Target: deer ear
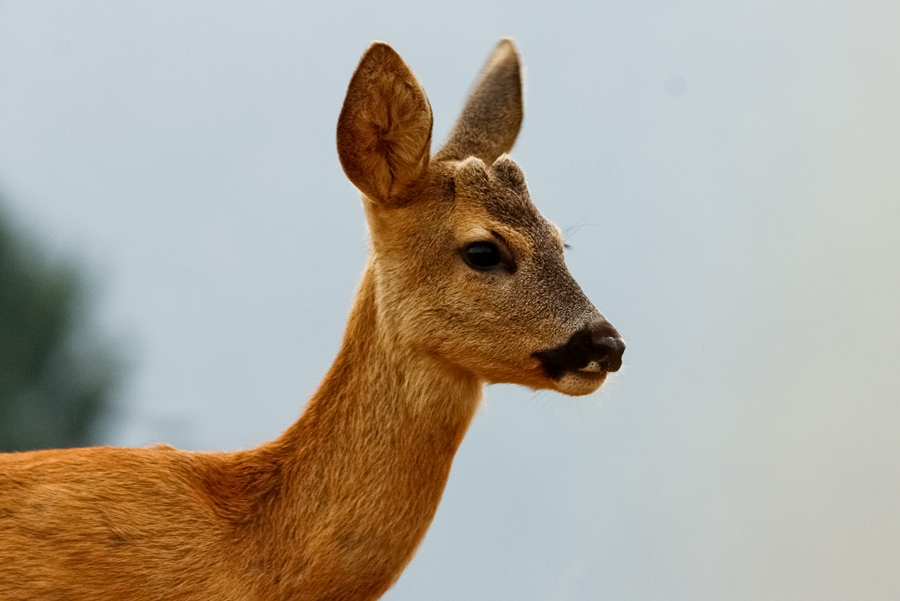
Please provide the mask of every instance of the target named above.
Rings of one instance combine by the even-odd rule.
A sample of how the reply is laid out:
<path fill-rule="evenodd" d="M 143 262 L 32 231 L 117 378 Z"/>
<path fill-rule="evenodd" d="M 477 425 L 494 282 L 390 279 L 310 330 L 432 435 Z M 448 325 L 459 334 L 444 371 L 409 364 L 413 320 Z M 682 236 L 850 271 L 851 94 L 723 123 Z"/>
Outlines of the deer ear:
<path fill-rule="evenodd" d="M 401 204 L 404 200 L 404 193 L 423 172 L 429 163 L 432 123 L 432 115 L 429 103 L 419 82 L 399 55 L 387 43 L 375 42 L 365 52 L 350 82 L 337 125 L 337 150 L 345 174 L 360 191 L 373 200 L 388 205 Z"/>
<path fill-rule="evenodd" d="M 518 53 L 513 42 L 504 38 L 497 45 L 488 59 L 471 91 L 461 114 L 450 133 L 448 139 L 434 158 L 441 160 L 461 160 L 471 156 L 480 158 L 489 166 L 502 154 L 509 152 L 514 144 L 522 122 L 523 114 L 521 72 Z"/>

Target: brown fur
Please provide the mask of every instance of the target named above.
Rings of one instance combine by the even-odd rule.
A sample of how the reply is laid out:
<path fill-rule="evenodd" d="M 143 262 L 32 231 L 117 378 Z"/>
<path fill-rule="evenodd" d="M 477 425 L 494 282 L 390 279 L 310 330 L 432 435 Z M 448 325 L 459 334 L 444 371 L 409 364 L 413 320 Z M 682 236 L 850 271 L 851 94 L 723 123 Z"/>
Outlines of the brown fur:
<path fill-rule="evenodd" d="M 399 56 L 387 44 L 374 43 L 364 55 L 350 84 L 338 126 L 338 153 L 348 178 L 361 190 L 372 239 L 371 253 L 338 356 L 298 421 L 274 441 L 248 451 L 229 453 L 187 453 L 163 446 L 143 449 L 93 448 L 0 455 L 0 600 L 375 600 L 389 588 L 412 557 L 436 511 L 455 454 L 479 402 L 483 382 L 510 382 L 580 394 L 599 388 L 606 374 L 578 373 L 575 388 L 546 377 L 533 353 L 562 344 L 578 329 L 601 318 L 566 271 L 559 232 L 532 206 L 521 170 L 506 155 L 516 138 L 522 114 L 518 56 L 512 43 L 504 39 L 491 56 L 443 150 L 430 159 L 431 110 L 420 84 Z M 516 264 L 512 272 L 480 272 L 464 264 L 460 250 L 469 242 L 492 239 Z"/>

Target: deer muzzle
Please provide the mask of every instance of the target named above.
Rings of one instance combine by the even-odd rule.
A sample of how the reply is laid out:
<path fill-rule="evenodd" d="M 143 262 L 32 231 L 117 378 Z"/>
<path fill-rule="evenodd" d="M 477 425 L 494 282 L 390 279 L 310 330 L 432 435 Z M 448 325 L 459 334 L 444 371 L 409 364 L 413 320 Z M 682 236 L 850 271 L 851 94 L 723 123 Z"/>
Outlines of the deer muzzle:
<path fill-rule="evenodd" d="M 533 356 L 539 360 L 543 369 L 548 377 L 553 380 L 559 380 L 567 374 L 579 373 L 605 375 L 606 373 L 618 371 L 621 367 L 625 344 L 613 326 L 603 319 L 592 323 L 574 333 L 567 342 L 557 347 L 536 352 Z"/>

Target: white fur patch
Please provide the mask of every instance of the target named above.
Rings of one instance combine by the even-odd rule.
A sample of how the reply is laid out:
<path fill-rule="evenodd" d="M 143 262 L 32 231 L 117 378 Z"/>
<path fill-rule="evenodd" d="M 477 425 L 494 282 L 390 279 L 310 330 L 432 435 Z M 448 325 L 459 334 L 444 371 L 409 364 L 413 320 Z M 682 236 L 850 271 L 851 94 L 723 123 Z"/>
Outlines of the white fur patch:
<path fill-rule="evenodd" d="M 556 388 L 558 391 L 571 396 L 580 396 L 589 394 L 599 389 L 606 379 L 606 373 L 599 374 L 594 372 L 576 371 L 578 372 L 568 372 L 559 379 L 556 384 Z"/>

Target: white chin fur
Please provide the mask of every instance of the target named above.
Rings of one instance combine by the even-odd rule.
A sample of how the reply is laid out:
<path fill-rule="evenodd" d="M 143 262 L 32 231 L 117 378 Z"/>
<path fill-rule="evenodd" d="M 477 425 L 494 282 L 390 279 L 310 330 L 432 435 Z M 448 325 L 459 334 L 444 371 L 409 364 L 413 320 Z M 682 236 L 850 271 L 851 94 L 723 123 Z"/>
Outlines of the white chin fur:
<path fill-rule="evenodd" d="M 596 373 L 590 373 L 570 372 L 563 375 L 556 383 L 556 388 L 558 391 L 568 395 L 575 396 L 587 395 L 595 391 L 602 385 L 606 378 L 605 374 L 599 375 Z"/>

